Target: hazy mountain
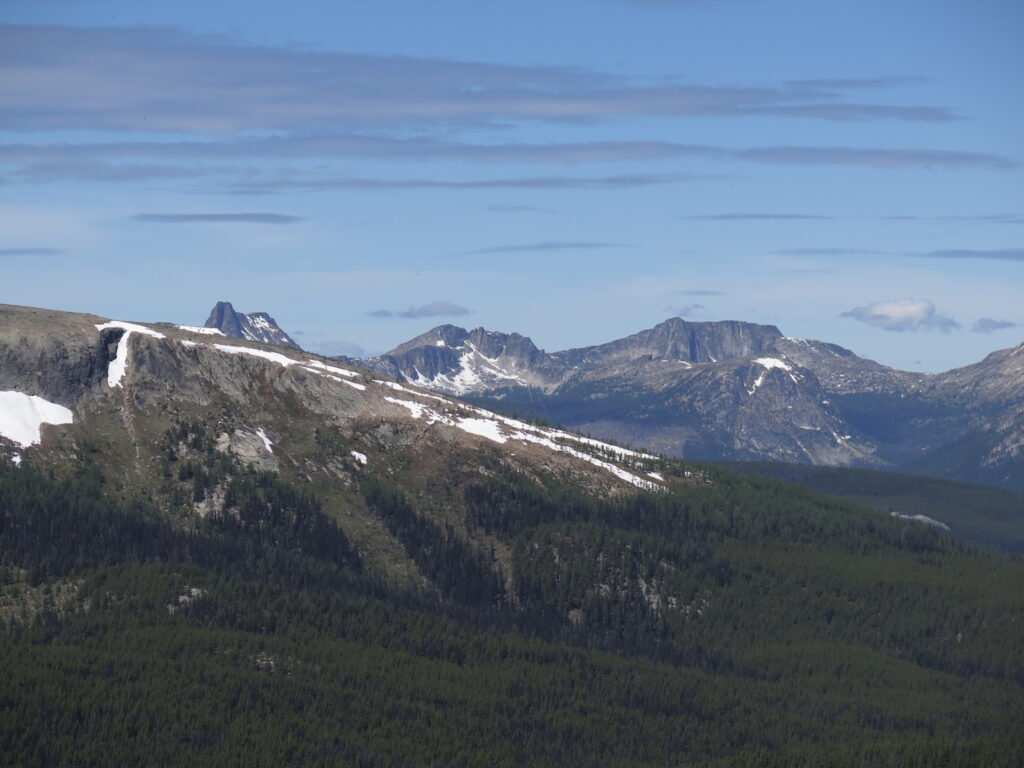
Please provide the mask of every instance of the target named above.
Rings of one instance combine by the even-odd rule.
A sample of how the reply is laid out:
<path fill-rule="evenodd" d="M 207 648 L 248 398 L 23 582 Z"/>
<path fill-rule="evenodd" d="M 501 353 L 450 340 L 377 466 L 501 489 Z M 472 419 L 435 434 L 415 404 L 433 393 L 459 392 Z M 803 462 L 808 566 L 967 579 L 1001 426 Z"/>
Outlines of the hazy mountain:
<path fill-rule="evenodd" d="M 235 311 L 231 303 L 220 301 L 213 308 L 204 327 L 218 329 L 227 336 L 242 339 L 298 349 L 299 345 L 282 329 L 270 315 L 264 312 L 250 313 L 240 313 Z"/>
<path fill-rule="evenodd" d="M 995 353 L 976 365 L 933 375 L 900 371 L 863 358 L 835 344 L 784 336 L 776 327 L 734 321 L 698 323 L 672 318 L 652 328 L 606 344 L 547 354 L 524 336 L 440 326 L 362 365 L 420 385 L 511 411 L 557 422 L 575 430 L 643 447 L 672 456 L 707 459 L 788 461 L 824 465 L 904 469 L 965 480 L 1024 488 L 1024 407 L 1020 347 Z"/>

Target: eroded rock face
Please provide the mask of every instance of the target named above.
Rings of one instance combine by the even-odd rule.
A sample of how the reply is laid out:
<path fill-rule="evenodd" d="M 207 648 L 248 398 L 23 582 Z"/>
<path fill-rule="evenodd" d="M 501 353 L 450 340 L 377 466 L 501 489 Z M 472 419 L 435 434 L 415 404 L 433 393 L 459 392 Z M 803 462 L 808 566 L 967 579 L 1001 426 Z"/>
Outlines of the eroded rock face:
<path fill-rule="evenodd" d="M 0 390 L 16 390 L 70 407 L 90 390 L 98 390 L 105 386 L 108 364 L 114 357 L 123 329 L 110 329 L 100 332 L 83 316 L 30 308 L 0 306 Z"/>
<path fill-rule="evenodd" d="M 233 454 L 246 464 L 259 471 L 278 471 L 279 467 L 277 458 L 273 455 L 273 443 L 262 429 L 255 430 L 247 427 L 238 427 L 230 433 L 222 433 L 217 438 L 215 447 L 219 452 Z"/>

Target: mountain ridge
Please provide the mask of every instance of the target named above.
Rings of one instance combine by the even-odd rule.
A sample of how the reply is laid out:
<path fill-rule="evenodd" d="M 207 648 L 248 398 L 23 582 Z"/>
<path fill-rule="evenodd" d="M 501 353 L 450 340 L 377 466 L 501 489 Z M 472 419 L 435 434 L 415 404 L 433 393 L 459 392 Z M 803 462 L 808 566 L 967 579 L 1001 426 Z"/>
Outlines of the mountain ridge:
<path fill-rule="evenodd" d="M 525 336 L 443 324 L 377 357 L 363 359 L 360 364 L 412 383 L 501 409 L 526 413 L 606 438 L 632 443 L 676 457 L 704 459 L 793 461 L 821 465 L 898 469 L 1024 489 L 1024 413 L 1018 393 L 1024 388 L 1023 346 L 994 352 L 975 364 L 936 374 L 911 373 L 883 365 L 830 342 L 786 337 L 777 327 L 737 321 L 695 322 L 671 318 L 650 328 L 611 342 L 548 353 Z"/>

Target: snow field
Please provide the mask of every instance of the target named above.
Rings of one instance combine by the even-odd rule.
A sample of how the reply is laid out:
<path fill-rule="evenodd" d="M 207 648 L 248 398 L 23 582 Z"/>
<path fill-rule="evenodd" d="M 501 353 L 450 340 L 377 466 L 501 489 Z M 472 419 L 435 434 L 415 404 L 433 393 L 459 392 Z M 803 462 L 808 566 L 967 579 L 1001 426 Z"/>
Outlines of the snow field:
<path fill-rule="evenodd" d="M 44 423 L 57 425 L 73 423 L 73 415 L 70 409 L 37 396 L 24 394 L 16 391 L 0 391 L 0 435 L 11 440 L 23 448 L 39 443 L 41 439 L 41 428 Z"/>

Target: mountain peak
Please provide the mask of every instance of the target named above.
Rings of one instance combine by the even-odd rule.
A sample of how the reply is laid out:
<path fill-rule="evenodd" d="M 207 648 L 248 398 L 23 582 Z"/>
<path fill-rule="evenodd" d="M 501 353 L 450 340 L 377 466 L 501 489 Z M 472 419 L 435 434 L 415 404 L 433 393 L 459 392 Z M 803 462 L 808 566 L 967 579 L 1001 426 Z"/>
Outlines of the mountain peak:
<path fill-rule="evenodd" d="M 238 313 L 230 302 L 218 301 L 212 310 L 204 326 L 218 329 L 230 337 L 299 349 L 299 345 L 283 330 L 267 312 Z"/>

